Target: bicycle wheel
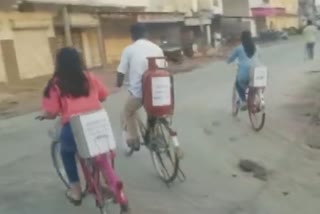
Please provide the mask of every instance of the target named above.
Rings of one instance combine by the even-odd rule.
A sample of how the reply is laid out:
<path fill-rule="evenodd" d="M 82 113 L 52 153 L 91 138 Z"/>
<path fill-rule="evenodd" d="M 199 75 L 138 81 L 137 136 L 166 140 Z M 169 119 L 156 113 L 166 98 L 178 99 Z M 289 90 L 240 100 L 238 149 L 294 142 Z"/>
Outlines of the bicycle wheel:
<path fill-rule="evenodd" d="M 176 178 L 179 172 L 179 159 L 172 141 L 172 138 L 169 132 L 169 127 L 168 123 L 164 120 L 158 120 L 155 125 L 150 137 L 150 144 L 149 146 L 151 153 L 153 164 L 157 172 L 160 177 L 164 182 L 169 183 L 173 182 Z"/>
<path fill-rule="evenodd" d="M 240 106 L 239 103 L 239 99 L 238 94 L 234 83 L 233 89 L 232 100 L 232 114 L 235 118 L 238 115 Z"/>
<path fill-rule="evenodd" d="M 51 147 L 51 155 L 53 163 L 55 170 L 58 175 L 60 179 L 63 183 L 68 190 L 70 187 L 70 185 L 68 179 L 67 174 L 65 170 L 61 156 L 61 143 L 59 142 L 52 142 Z M 87 193 L 88 187 L 87 183 L 86 183 L 82 173 L 79 173 L 83 193 L 82 194 L 84 198 L 86 194 Z M 78 166 L 78 172 L 80 171 Z"/>
<path fill-rule="evenodd" d="M 70 185 L 68 181 L 67 175 L 65 171 L 63 163 L 61 157 L 61 146 L 60 142 L 52 142 L 51 147 L 51 155 L 54 167 L 61 181 L 62 181 L 66 188 L 70 189 Z"/>
<path fill-rule="evenodd" d="M 264 110 L 264 106 L 263 106 L 259 92 L 260 89 L 251 88 L 249 89 L 248 100 L 248 111 L 250 120 L 253 130 L 255 130 L 257 132 L 261 131 L 263 128 L 265 123 L 266 115 L 266 114 Z"/>

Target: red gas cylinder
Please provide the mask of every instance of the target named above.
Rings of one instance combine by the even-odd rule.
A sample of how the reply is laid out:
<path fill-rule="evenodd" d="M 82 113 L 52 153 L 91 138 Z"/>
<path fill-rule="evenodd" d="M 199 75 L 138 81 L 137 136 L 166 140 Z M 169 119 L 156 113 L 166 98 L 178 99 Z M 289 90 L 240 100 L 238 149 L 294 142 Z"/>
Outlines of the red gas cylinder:
<path fill-rule="evenodd" d="M 163 68 L 159 68 L 157 65 L 156 60 L 162 60 L 166 61 L 164 57 L 149 57 L 148 60 L 148 70 L 144 73 L 142 82 L 143 96 L 143 104 L 146 111 L 149 116 L 157 117 L 161 117 L 168 116 L 173 114 L 174 106 L 174 97 L 173 78 L 169 71 L 168 71 Z"/>

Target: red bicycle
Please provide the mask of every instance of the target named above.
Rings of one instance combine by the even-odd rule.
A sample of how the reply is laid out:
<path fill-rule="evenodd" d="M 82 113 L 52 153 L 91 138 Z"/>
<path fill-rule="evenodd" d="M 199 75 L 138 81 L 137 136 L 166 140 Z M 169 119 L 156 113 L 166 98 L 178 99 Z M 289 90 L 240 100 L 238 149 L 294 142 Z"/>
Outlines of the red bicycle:
<path fill-rule="evenodd" d="M 123 183 L 116 174 L 114 167 L 115 155 L 114 151 L 107 152 L 109 153 L 99 155 L 95 157 L 87 159 L 84 159 L 77 156 L 80 168 L 82 169 L 82 173 L 85 181 L 81 181 L 83 191 L 82 196 L 84 198 L 88 195 L 92 195 L 95 200 L 97 208 L 99 208 L 101 214 L 107 214 L 109 205 L 113 203 L 120 205 L 120 214 L 126 214 L 130 213 L 130 211 L 127 197 L 124 193 Z M 61 145 L 57 137 L 59 135 L 54 136 L 53 137 L 51 133 L 52 142 L 51 147 L 51 155 L 53 162 L 54 167 L 59 177 L 66 187 L 69 188 L 70 187 L 63 164 L 61 158 L 61 154 L 60 149 Z M 36 118 L 43 121 L 43 118 L 38 118 Z"/>
<path fill-rule="evenodd" d="M 246 96 L 249 116 L 250 120 L 253 130 L 258 132 L 262 130 L 265 124 L 266 117 L 265 106 L 264 92 L 265 92 L 267 76 L 267 71 L 266 67 L 258 67 L 253 70 L 253 74 L 251 78 L 252 79 L 249 88 L 247 89 Z M 233 88 L 232 103 L 232 113 L 235 118 L 240 110 L 240 103 L 241 103 L 239 95 L 236 89 L 235 83 Z"/>

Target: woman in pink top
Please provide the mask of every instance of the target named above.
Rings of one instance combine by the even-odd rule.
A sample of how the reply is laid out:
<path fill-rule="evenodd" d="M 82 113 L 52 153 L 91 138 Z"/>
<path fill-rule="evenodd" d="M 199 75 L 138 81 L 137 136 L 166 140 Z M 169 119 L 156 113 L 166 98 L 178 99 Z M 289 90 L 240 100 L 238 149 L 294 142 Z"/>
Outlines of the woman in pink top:
<path fill-rule="evenodd" d="M 67 192 L 66 195 L 70 201 L 76 205 L 80 205 L 81 201 L 81 190 L 75 157 L 76 149 L 76 145 L 69 121 L 71 116 L 102 108 L 101 107 L 101 102 L 105 100 L 108 94 L 107 90 L 103 84 L 91 73 L 85 71 L 81 58 L 77 50 L 73 48 L 63 48 L 57 53 L 55 71 L 45 90 L 42 104 L 43 114 L 43 118 L 48 119 L 53 119 L 60 115 L 63 126 L 60 137 L 61 145 L 61 153 L 63 162 L 71 187 Z"/>

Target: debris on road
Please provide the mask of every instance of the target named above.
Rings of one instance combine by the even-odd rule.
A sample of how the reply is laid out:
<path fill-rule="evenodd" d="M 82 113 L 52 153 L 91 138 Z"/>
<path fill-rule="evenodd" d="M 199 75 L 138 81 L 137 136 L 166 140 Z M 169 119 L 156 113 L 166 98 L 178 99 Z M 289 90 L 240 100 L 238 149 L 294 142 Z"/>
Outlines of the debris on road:
<path fill-rule="evenodd" d="M 267 172 L 266 168 L 259 164 L 253 161 L 249 160 L 240 160 L 239 164 L 238 165 L 241 170 L 247 173 L 253 173 L 253 177 L 254 177 L 260 180 L 265 181 L 266 181 L 268 176 L 268 172 Z"/>

